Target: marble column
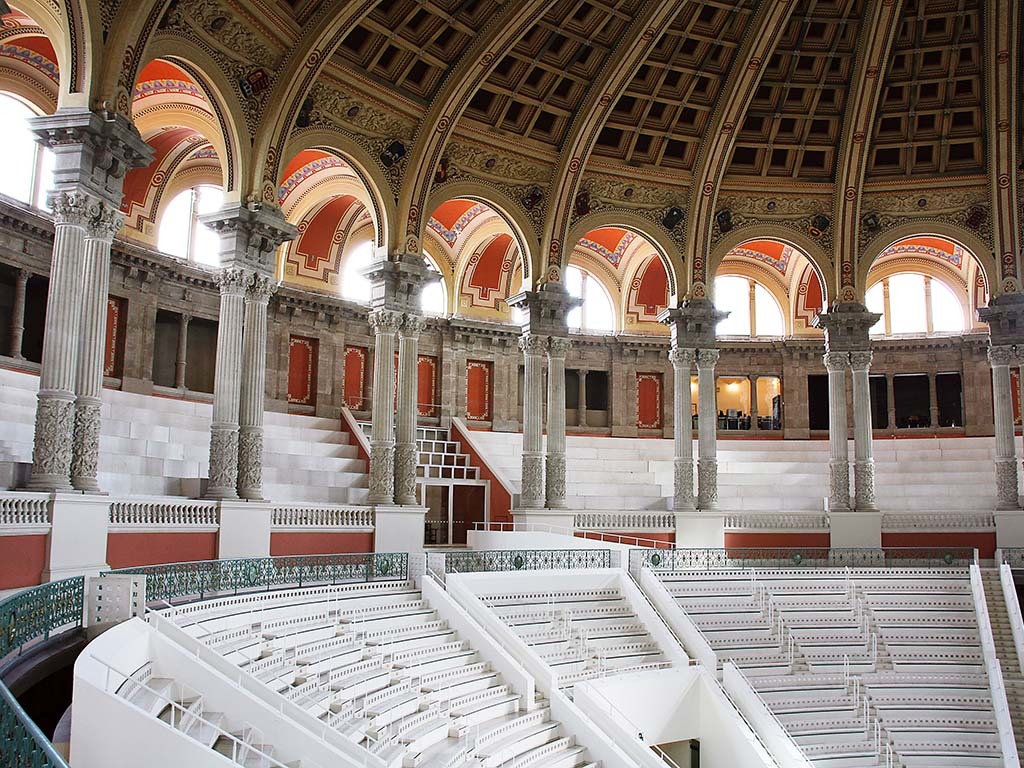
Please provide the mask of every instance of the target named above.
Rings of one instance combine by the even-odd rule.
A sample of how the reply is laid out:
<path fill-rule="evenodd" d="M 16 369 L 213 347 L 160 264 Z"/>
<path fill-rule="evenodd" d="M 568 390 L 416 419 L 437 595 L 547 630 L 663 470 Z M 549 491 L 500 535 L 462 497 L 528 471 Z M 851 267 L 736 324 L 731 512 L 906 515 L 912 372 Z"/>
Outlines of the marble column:
<path fill-rule="evenodd" d="M 696 351 L 696 361 L 698 372 L 698 494 L 697 507 L 702 510 L 717 508 L 718 500 L 717 477 L 717 409 L 716 386 L 714 370 L 720 353 L 718 349 L 701 349 Z"/>
<path fill-rule="evenodd" d="M 394 469 L 395 449 L 394 419 L 395 379 L 394 357 L 395 353 L 395 336 L 404 319 L 399 312 L 379 308 L 369 314 L 369 323 L 375 334 L 372 392 L 372 402 L 370 482 L 369 500 L 371 504 L 389 505 L 394 503 L 395 489 L 395 473 Z"/>
<path fill-rule="evenodd" d="M 546 507 L 550 509 L 564 509 L 566 505 L 566 432 L 565 405 L 565 355 L 571 344 L 568 338 L 550 337 L 548 345 L 547 434 L 547 450 L 545 480 Z"/>
<path fill-rule="evenodd" d="M 519 343 L 524 355 L 524 402 L 523 425 L 522 482 L 519 506 L 524 509 L 543 509 L 545 500 L 543 437 L 543 393 L 542 389 L 543 357 L 547 348 L 547 337 L 528 333 L 522 336 Z"/>
<path fill-rule="evenodd" d="M 828 375 L 829 397 L 829 435 L 830 451 L 829 474 L 829 511 L 834 512 L 848 511 L 850 506 L 847 403 L 846 394 L 845 372 L 849 364 L 849 353 L 829 352 L 824 355 L 823 359 Z"/>
<path fill-rule="evenodd" d="M 749 409 L 750 425 L 751 432 L 758 430 L 759 410 L 757 392 L 757 386 L 758 376 L 751 373 L 748 377 L 749 399 L 750 405 Z"/>
<path fill-rule="evenodd" d="M 187 366 L 187 349 L 188 329 L 191 319 L 191 315 L 183 312 L 179 317 L 179 330 L 175 370 L 175 387 L 178 389 L 185 389 L 185 378 Z"/>
<path fill-rule="evenodd" d="M 887 406 L 888 426 L 890 430 L 895 430 L 896 426 L 895 394 L 894 385 L 894 377 L 891 373 L 886 376 L 887 394 Z"/>
<path fill-rule="evenodd" d="M 27 487 L 32 490 L 69 490 L 73 450 L 75 391 L 82 299 L 83 257 L 86 228 L 99 203 L 82 192 L 59 192 L 50 197 L 54 220 L 54 240 L 35 425 L 32 475 Z"/>
<path fill-rule="evenodd" d="M 270 298 L 278 286 L 265 274 L 255 274 L 246 292 L 244 302 L 244 322 L 239 419 L 237 491 L 239 497 L 248 500 L 262 500 L 262 470 L 264 439 L 263 427 L 267 360 L 267 306 Z"/>
<path fill-rule="evenodd" d="M 407 315 L 399 331 L 398 399 L 395 456 L 395 503 L 401 505 L 417 505 L 416 475 L 418 460 L 418 450 L 416 437 L 418 380 L 418 337 L 425 327 L 424 318 L 414 315 Z"/>
<path fill-rule="evenodd" d="M 11 315 L 9 355 L 16 359 L 24 359 L 22 348 L 24 331 L 27 282 L 32 272 L 26 269 L 18 269 L 16 275 L 15 291 Z"/>
<path fill-rule="evenodd" d="M 871 351 L 854 351 L 849 354 L 852 377 L 854 415 L 854 448 L 855 452 L 854 471 L 855 507 L 858 511 L 877 511 L 874 476 L 873 441 L 869 376 L 869 370 L 873 355 Z"/>
<path fill-rule="evenodd" d="M 115 234 L 120 230 L 125 217 L 115 208 L 106 203 L 97 205 L 96 213 L 87 226 L 84 242 L 82 301 L 77 364 L 73 455 L 71 477 L 73 487 L 78 490 L 93 492 L 100 490 L 97 478 L 101 415 L 101 397 L 103 384 L 111 245 Z"/>
<path fill-rule="evenodd" d="M 669 358 L 673 366 L 674 377 L 673 382 L 674 440 L 674 482 L 673 511 L 694 511 L 692 423 L 690 382 L 695 353 L 693 349 L 675 348 L 669 351 Z"/>
<path fill-rule="evenodd" d="M 934 429 L 939 427 L 939 413 L 937 397 L 937 373 L 931 373 L 928 375 L 929 385 L 929 409 L 930 427 Z"/>
<path fill-rule="evenodd" d="M 587 427 L 587 400 L 586 379 L 589 371 L 585 369 L 578 370 L 578 397 L 577 420 L 578 426 L 583 427 Z"/>
<path fill-rule="evenodd" d="M 218 277 L 220 292 L 220 306 L 215 369 L 214 392 L 209 461 L 209 479 L 206 496 L 213 499 L 237 499 L 239 433 L 239 414 L 241 393 L 243 329 L 245 309 L 245 296 L 253 276 L 251 271 L 237 268 L 222 269 Z"/>
<path fill-rule="evenodd" d="M 1009 345 L 996 345 L 989 348 L 988 354 L 992 370 L 994 409 L 995 457 L 997 501 L 996 506 L 997 510 L 1012 510 L 1018 508 L 1018 488 L 1017 465 L 1015 454 L 1015 444 L 1010 367 L 1017 359 L 1014 348 Z"/>

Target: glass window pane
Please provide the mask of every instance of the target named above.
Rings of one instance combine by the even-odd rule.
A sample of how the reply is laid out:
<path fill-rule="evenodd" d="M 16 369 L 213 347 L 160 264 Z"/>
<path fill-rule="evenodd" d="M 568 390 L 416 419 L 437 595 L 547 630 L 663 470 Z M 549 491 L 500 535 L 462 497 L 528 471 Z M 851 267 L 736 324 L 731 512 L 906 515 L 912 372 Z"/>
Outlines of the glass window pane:
<path fill-rule="evenodd" d="M 951 332 L 956 333 L 964 331 L 965 323 L 963 308 L 949 287 L 939 280 L 933 279 L 931 283 L 933 323 L 933 329 L 937 332 Z"/>
<path fill-rule="evenodd" d="M 785 336 L 785 325 L 782 310 L 778 302 L 770 291 L 760 283 L 755 283 L 755 307 L 757 336 Z"/>
<path fill-rule="evenodd" d="M 873 335 L 883 334 L 885 329 L 884 306 L 884 291 L 883 284 L 880 280 L 866 292 L 865 301 L 865 305 L 870 312 L 877 313 L 882 315 L 874 326 L 868 332 Z"/>
<path fill-rule="evenodd" d="M 37 145 L 28 128 L 26 120 L 33 115 L 32 111 L 22 103 L 7 95 L 0 94 L 0 144 L 3 148 L 4 166 L 4 173 L 0 175 L 0 193 L 21 201 L 31 205 L 32 183 L 35 172 Z"/>
<path fill-rule="evenodd" d="M 890 307 L 892 314 L 891 326 L 893 334 L 912 333 L 924 333 L 927 329 L 924 290 L 924 277 L 918 274 L 899 274 L 889 277 L 890 297 Z"/>
<path fill-rule="evenodd" d="M 714 305 L 720 310 L 730 312 L 728 317 L 719 322 L 716 329 L 718 335 L 750 336 L 750 316 L 749 283 L 746 278 L 735 276 L 722 276 L 715 278 L 715 290 Z"/>
<path fill-rule="evenodd" d="M 340 290 L 343 298 L 363 304 L 368 304 L 371 296 L 371 282 L 362 274 L 371 265 L 373 254 L 373 244 L 368 241 L 355 246 L 345 257 L 341 273 Z"/>
<path fill-rule="evenodd" d="M 223 191 L 216 187 L 203 185 L 196 188 L 193 224 L 194 232 L 190 258 L 197 263 L 212 266 L 220 266 L 220 238 L 214 231 L 201 223 L 198 216 L 216 212 L 223 207 Z"/>
<path fill-rule="evenodd" d="M 193 190 L 185 190 L 173 198 L 166 206 L 160 219 L 160 226 L 158 236 L 158 249 L 164 253 L 184 259 L 188 257 L 189 237 L 191 230 L 191 214 L 193 202 Z"/>

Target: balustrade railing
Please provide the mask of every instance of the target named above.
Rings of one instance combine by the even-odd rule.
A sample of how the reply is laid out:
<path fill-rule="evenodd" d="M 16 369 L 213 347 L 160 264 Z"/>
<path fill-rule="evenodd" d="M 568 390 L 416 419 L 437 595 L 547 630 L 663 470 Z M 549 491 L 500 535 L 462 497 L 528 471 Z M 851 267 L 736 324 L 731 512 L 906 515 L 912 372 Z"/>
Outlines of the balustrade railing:
<path fill-rule="evenodd" d="M 0 602 L 0 670 L 13 661 L 27 648 L 49 639 L 52 635 L 81 628 L 84 616 L 84 578 L 76 577 L 24 590 Z M 26 713 L 10 690 L 0 680 L 0 765 L 16 768 L 68 768 L 68 763 L 56 750 L 45 735 Z"/>
<path fill-rule="evenodd" d="M 667 512 L 581 512 L 575 515 L 574 524 L 577 529 L 624 531 L 675 531 L 675 514 Z"/>
<path fill-rule="evenodd" d="M 20 526 L 27 527 L 46 526 L 50 524 L 48 506 L 49 498 L 48 494 L 31 494 L 19 493 L 10 495 L 0 496 L 0 526 Z"/>
<path fill-rule="evenodd" d="M 108 573 L 142 575 L 146 577 L 146 599 L 148 603 L 201 600 L 211 596 L 229 595 L 287 587 L 303 587 L 365 581 L 404 580 L 408 578 L 408 553 L 366 553 L 275 557 L 189 562 L 118 569 Z"/>
<path fill-rule="evenodd" d="M 333 507 L 328 506 L 274 505 L 272 524 L 275 528 L 370 528 L 374 527 L 374 516 L 370 507 L 346 506 Z"/>
<path fill-rule="evenodd" d="M 181 499 L 144 499 L 140 500 L 114 501 L 110 507 L 109 523 L 113 526 L 138 527 L 178 527 L 185 528 L 208 527 L 217 527 L 219 523 L 218 502 L 212 501 Z"/>
<path fill-rule="evenodd" d="M 541 570 L 550 569 L 558 570 L 604 568 L 611 567 L 611 550 L 597 549 L 523 550 L 506 550 L 456 551 L 445 553 L 445 573 L 452 573 Z"/>
<path fill-rule="evenodd" d="M 637 571 L 644 566 L 657 570 L 713 570 L 743 568 L 879 568 L 932 568 L 936 567 L 966 568 L 977 561 L 977 550 L 964 547 L 938 548 L 726 548 L 692 549 L 638 549 L 630 552 L 630 568 Z"/>

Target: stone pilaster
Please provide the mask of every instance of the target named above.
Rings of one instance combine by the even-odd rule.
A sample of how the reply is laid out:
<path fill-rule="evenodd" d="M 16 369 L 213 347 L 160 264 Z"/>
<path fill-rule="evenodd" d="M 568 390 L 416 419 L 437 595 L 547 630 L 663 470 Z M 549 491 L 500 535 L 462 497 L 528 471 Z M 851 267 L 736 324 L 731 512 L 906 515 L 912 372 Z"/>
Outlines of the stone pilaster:
<path fill-rule="evenodd" d="M 1007 345 L 990 346 L 988 353 L 992 371 L 994 406 L 995 457 L 997 510 L 1014 510 L 1018 508 L 1018 480 L 1015 447 L 1010 366 L 1018 360 L 1014 347 Z"/>
<path fill-rule="evenodd" d="M 829 508 L 831 512 L 841 512 L 850 510 L 849 456 L 848 451 L 848 426 L 845 376 L 849 361 L 848 353 L 833 352 L 824 354 L 823 361 L 828 374 L 829 396 L 829 435 L 830 451 L 829 474 Z"/>
<path fill-rule="evenodd" d="M 394 504 L 395 486 L 394 456 L 395 452 L 394 417 L 395 380 L 394 358 L 395 350 L 395 336 L 403 321 L 402 313 L 384 309 L 372 310 L 369 316 L 369 323 L 375 334 L 372 392 L 372 416 L 371 437 L 370 486 L 369 501 L 374 504 Z"/>
<path fill-rule="evenodd" d="M 547 348 L 547 337 L 526 332 L 522 337 L 519 344 L 524 356 L 524 394 L 522 480 L 519 506 L 524 509 L 543 509 L 545 504 L 544 459 L 543 450 L 543 397 L 542 388 L 543 358 Z"/>
<path fill-rule="evenodd" d="M 9 355 L 16 359 L 24 359 L 22 352 L 24 330 L 27 283 L 31 273 L 28 269 L 18 269 L 16 275 L 15 292 L 12 306 L 9 345 Z"/>
<path fill-rule="evenodd" d="M 869 370 L 873 355 L 871 351 L 854 351 L 849 353 L 849 360 L 852 371 L 854 417 L 854 443 L 855 453 L 854 472 L 855 506 L 858 511 L 877 512 L 875 494 L 872 423 L 869 378 Z"/>
<path fill-rule="evenodd" d="M 715 375 L 714 370 L 720 354 L 718 349 L 702 349 L 696 351 L 696 361 L 698 372 L 698 493 L 697 507 L 702 510 L 716 509 L 718 501 L 717 476 L 717 405 Z"/>
<path fill-rule="evenodd" d="M 266 275 L 256 274 L 248 286 L 244 301 L 244 318 L 242 370 L 240 397 L 237 490 L 239 498 L 250 500 L 262 500 L 263 423 L 266 381 L 267 321 L 267 306 L 270 298 L 278 286 Z"/>
<path fill-rule="evenodd" d="M 59 192 L 51 196 L 50 203 L 54 217 L 54 241 L 35 426 L 32 475 L 27 487 L 33 490 L 69 490 L 73 448 L 74 420 L 79 328 L 81 322 L 83 258 L 86 229 L 98 206 L 97 200 L 79 192 Z"/>
<path fill-rule="evenodd" d="M 669 351 L 669 359 L 673 367 L 674 462 L 673 487 L 673 510 L 677 512 L 694 510 L 693 459 L 691 402 L 690 385 L 691 373 L 695 355 L 695 350 L 676 347 Z"/>
<path fill-rule="evenodd" d="M 416 488 L 416 476 L 418 457 L 416 434 L 417 418 L 418 360 L 418 337 L 425 327 L 424 318 L 414 315 L 407 315 L 399 331 L 398 407 L 395 452 L 395 503 L 401 505 L 414 505 L 418 503 Z"/>
<path fill-rule="evenodd" d="M 114 237 L 123 224 L 124 217 L 117 209 L 107 203 L 100 203 L 87 227 L 84 241 L 83 288 L 77 364 L 74 436 L 71 478 L 74 489 L 92 492 L 100 491 L 97 477 L 99 447 L 101 400 L 103 379 L 111 245 Z"/>
<path fill-rule="evenodd" d="M 184 389 L 187 368 L 188 328 L 191 321 L 191 315 L 183 312 L 179 317 L 179 329 L 175 369 L 175 387 L 178 389 Z"/>
<path fill-rule="evenodd" d="M 569 338 L 551 337 L 548 344 L 547 440 L 545 483 L 546 508 L 563 510 L 566 506 L 566 430 L 565 407 L 565 357 L 570 345 Z"/>
<path fill-rule="evenodd" d="M 232 267 L 222 270 L 218 277 L 220 292 L 220 306 L 215 371 L 213 408 L 211 430 L 209 465 L 209 480 L 206 497 L 216 499 L 237 499 L 239 430 L 239 414 L 241 394 L 242 352 L 245 303 L 245 296 L 253 276 L 248 270 Z"/>

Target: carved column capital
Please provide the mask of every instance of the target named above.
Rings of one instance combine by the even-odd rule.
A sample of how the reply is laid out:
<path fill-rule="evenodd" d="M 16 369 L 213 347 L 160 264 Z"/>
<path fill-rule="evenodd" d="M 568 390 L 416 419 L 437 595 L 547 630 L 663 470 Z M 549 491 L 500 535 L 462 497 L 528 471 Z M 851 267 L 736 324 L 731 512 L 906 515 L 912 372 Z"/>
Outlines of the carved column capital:
<path fill-rule="evenodd" d="M 1002 365 L 1009 366 L 1016 362 L 1018 357 L 1013 346 L 1009 345 L 998 345 L 996 346 L 991 346 L 988 351 L 988 358 L 992 366 Z"/>
<path fill-rule="evenodd" d="M 404 319 L 402 314 L 395 311 L 383 309 L 378 309 L 369 313 L 368 320 L 370 327 L 377 333 L 395 334 L 402 326 Z"/>
<path fill-rule="evenodd" d="M 235 295 L 244 296 L 247 290 L 251 277 L 251 273 L 246 270 L 235 268 L 224 268 L 217 276 L 217 281 L 221 295 Z"/>
<path fill-rule="evenodd" d="M 547 349 L 547 337 L 528 333 L 521 336 L 518 343 L 521 351 L 528 356 L 540 357 L 544 355 Z"/>
<path fill-rule="evenodd" d="M 415 315 L 406 315 L 403 323 L 399 332 L 403 338 L 417 339 L 421 333 L 426 329 L 426 322 L 425 318 Z"/>
<path fill-rule="evenodd" d="M 696 357 L 695 350 L 687 348 L 675 347 L 669 351 L 668 358 L 676 370 L 684 370 L 688 371 L 691 369 Z"/>
<path fill-rule="evenodd" d="M 873 352 L 869 350 L 867 351 L 854 351 L 849 353 L 849 364 L 854 371 L 867 371 L 870 367 L 873 357 Z"/>
<path fill-rule="evenodd" d="M 849 364 L 849 353 L 843 352 L 828 352 L 823 355 L 823 362 L 827 371 L 832 372 L 836 372 L 845 371 Z"/>
<path fill-rule="evenodd" d="M 74 191 L 76 192 L 56 192 L 49 194 L 48 203 L 52 211 L 55 225 L 63 225 L 76 226 L 84 228 L 88 226 L 98 207 L 98 202 L 86 193 Z"/>
<path fill-rule="evenodd" d="M 561 337 L 551 337 L 548 342 L 548 354 L 550 358 L 564 359 L 568 350 L 571 346 L 571 340 Z"/>
<path fill-rule="evenodd" d="M 86 228 L 86 236 L 91 239 L 99 240 L 110 243 L 123 226 L 125 217 L 118 209 L 108 204 L 100 202 L 91 209 Z"/>
<path fill-rule="evenodd" d="M 266 304 L 270 298 L 278 289 L 278 284 L 268 276 L 259 273 L 255 273 L 246 291 L 246 298 L 250 301 Z"/>
<path fill-rule="evenodd" d="M 720 351 L 717 349 L 701 349 L 696 351 L 696 364 L 699 369 L 713 369 L 715 366 L 720 356 Z"/>

